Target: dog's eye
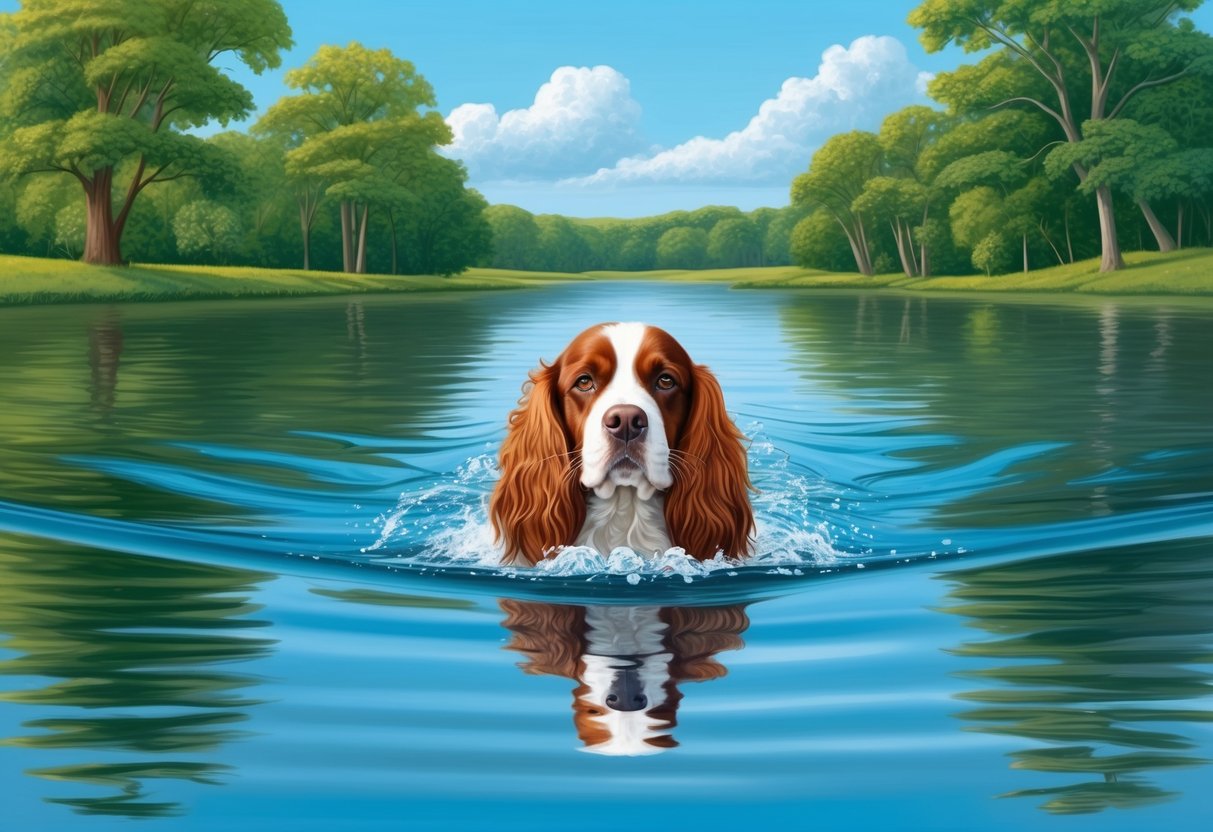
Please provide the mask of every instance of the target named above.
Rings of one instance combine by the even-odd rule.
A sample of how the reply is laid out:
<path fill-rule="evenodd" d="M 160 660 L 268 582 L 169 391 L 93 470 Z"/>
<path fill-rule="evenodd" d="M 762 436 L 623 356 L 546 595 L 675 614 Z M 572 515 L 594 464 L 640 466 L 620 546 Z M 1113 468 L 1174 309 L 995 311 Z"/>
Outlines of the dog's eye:
<path fill-rule="evenodd" d="M 664 373 L 659 375 L 656 381 L 656 387 L 661 390 L 671 390 L 676 386 L 676 382 L 672 376 L 668 373 Z"/>
<path fill-rule="evenodd" d="M 582 392 L 588 392 L 594 390 L 594 382 L 592 377 L 587 374 L 582 374 L 575 382 L 575 389 Z"/>

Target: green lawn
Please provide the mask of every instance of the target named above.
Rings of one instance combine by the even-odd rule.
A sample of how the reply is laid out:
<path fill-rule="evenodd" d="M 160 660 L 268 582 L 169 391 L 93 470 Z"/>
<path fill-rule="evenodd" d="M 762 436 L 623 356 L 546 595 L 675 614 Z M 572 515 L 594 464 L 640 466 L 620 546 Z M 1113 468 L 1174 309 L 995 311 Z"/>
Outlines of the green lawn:
<path fill-rule="evenodd" d="M 1213 249 L 1193 249 L 1165 254 L 1142 252 L 1125 254 L 1128 269 L 1101 275 L 1097 259 L 1030 272 L 991 277 L 984 276 L 911 278 L 895 273 L 870 277 L 789 267 L 629 272 L 552 273 L 473 268 L 457 277 L 360 275 L 326 272 L 232 267 L 135 265 L 128 267 L 97 267 L 71 261 L 0 255 L 0 305 L 118 301 L 149 301 L 239 297 L 274 297 L 316 295 L 510 289 L 536 286 L 555 281 L 622 280 L 725 283 L 738 288 L 860 288 L 959 293 L 982 292 L 1063 293 L 1086 295 L 1160 295 L 1213 296 Z"/>
<path fill-rule="evenodd" d="M 1132 252 L 1124 255 L 1128 268 L 1113 273 L 1100 273 L 1096 259 L 1022 273 L 1018 272 L 993 277 L 977 276 L 921 278 L 907 278 L 901 273 L 866 277 L 856 274 L 844 274 L 800 269 L 778 274 L 776 269 L 735 270 L 733 284 L 740 288 L 775 288 L 794 287 L 817 288 L 891 288 L 910 291 L 1064 293 L 1116 295 L 1213 295 L 1213 249 L 1189 249 L 1165 254 L 1154 252 Z"/>
<path fill-rule="evenodd" d="M 0 305 L 17 305 L 113 301 L 162 301 L 240 297 L 275 297 L 342 294 L 511 289 L 538 285 L 555 280 L 584 280 L 580 275 L 488 269 L 472 269 L 456 277 L 357 275 L 329 272 L 232 267 L 135 265 L 127 267 L 100 267 L 73 261 L 0 255 Z"/>

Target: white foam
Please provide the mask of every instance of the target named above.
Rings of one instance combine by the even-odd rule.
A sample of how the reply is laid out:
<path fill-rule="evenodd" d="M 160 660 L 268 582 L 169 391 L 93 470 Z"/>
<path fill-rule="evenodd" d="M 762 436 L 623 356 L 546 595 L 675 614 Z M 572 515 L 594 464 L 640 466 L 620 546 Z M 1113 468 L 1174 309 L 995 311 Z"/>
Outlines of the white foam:
<path fill-rule="evenodd" d="M 770 571 L 833 565 L 852 556 L 835 549 L 828 520 L 814 515 L 811 506 L 826 485 L 789 469 L 787 456 L 762 435 L 761 424 L 747 425 L 747 434 L 753 438 L 749 448 L 750 471 L 760 492 L 752 498 L 756 521 L 755 554 L 743 561 L 719 555 L 703 562 L 689 556 L 677 546 L 649 558 L 623 546 L 605 554 L 589 546 L 566 546 L 532 567 L 501 566 L 501 548 L 495 543 L 487 514 L 487 499 L 499 474 L 492 453 L 470 458 L 449 477 L 403 495 L 395 509 L 377 518 L 381 528 L 377 539 L 361 551 L 379 562 L 438 567 L 487 568 L 502 574 L 520 573 L 557 577 L 622 575 L 634 584 L 646 579 L 679 575 L 687 582 L 724 570 L 730 575 L 741 569 Z"/>

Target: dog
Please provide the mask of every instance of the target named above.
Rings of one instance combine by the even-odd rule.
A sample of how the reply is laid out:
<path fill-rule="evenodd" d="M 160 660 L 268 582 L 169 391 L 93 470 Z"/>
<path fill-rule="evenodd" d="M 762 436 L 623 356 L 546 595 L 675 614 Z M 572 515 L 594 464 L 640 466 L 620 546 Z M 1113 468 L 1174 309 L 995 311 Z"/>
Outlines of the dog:
<path fill-rule="evenodd" d="M 623 545 L 648 558 L 677 546 L 696 559 L 707 560 L 719 554 L 739 558 L 749 554 L 754 526 L 743 436 L 728 417 L 720 385 L 706 366 L 694 364 L 683 347 L 666 331 L 640 323 L 610 323 L 594 326 L 577 335 L 556 360 L 531 372 L 518 406 L 509 416 L 509 430 L 499 452 L 500 475 L 488 508 L 503 562 L 532 564 L 566 546 L 589 546 L 606 555 Z"/>
<path fill-rule="evenodd" d="M 503 625 L 513 633 L 507 648 L 527 657 L 519 665 L 526 673 L 561 676 L 577 682 L 573 701 L 574 724 L 585 751 L 598 754 L 633 756 L 655 754 L 679 745 L 671 733 L 677 722 L 677 708 L 683 696 L 677 685 L 685 681 L 707 681 L 725 676 L 728 670 L 714 658 L 718 652 L 743 648 L 742 633 L 750 626 L 744 605 L 680 608 L 558 605 L 502 599 L 499 603 L 506 615 Z"/>

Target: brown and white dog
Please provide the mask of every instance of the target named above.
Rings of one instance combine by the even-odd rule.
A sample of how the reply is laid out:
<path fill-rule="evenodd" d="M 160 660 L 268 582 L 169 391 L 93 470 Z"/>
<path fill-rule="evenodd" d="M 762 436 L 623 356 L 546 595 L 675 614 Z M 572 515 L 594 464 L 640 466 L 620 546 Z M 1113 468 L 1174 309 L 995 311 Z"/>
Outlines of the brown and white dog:
<path fill-rule="evenodd" d="M 587 753 L 633 756 L 654 754 L 679 745 L 672 735 L 682 694 L 678 684 L 687 681 L 707 681 L 726 676 L 727 670 L 715 657 L 718 652 L 743 648 L 742 634 L 750 624 L 743 605 L 695 608 L 556 605 L 503 599 L 500 604 L 507 617 L 502 624 L 513 634 L 506 647 L 527 657 L 519 666 L 527 673 L 560 676 L 575 681 L 573 711 L 575 727 Z"/>
<path fill-rule="evenodd" d="M 754 524 L 748 496 L 749 484 L 742 435 L 728 417 L 719 384 L 706 366 L 694 364 L 682 346 L 665 331 L 639 323 L 610 323 L 591 327 L 577 336 L 554 362 L 531 372 L 518 408 L 509 415 L 509 431 L 498 456 L 501 475 L 490 501 L 490 517 L 505 561 L 535 563 L 563 546 L 586 545 L 605 555 L 623 545 L 648 558 L 675 545 L 701 561 L 722 553 L 736 558 L 748 555 Z"/>

